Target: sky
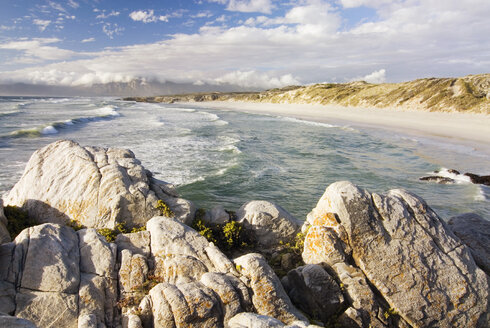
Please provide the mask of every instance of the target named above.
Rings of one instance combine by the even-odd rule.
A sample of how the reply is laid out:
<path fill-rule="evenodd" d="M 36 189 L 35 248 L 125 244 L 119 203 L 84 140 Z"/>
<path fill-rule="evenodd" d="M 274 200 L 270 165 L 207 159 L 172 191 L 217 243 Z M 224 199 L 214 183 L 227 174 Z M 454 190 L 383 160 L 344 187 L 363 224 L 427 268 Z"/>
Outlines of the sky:
<path fill-rule="evenodd" d="M 228 83 L 249 88 L 272 88 L 295 84 L 363 80 L 373 83 L 406 81 L 426 77 L 451 77 L 490 72 L 490 0 L 185 0 L 119 0 L 115 1 L 101 0 L 0 0 L 0 84 L 22 83 L 73 86 L 90 86 L 97 83 L 126 82 L 134 80 L 218 85 Z"/>

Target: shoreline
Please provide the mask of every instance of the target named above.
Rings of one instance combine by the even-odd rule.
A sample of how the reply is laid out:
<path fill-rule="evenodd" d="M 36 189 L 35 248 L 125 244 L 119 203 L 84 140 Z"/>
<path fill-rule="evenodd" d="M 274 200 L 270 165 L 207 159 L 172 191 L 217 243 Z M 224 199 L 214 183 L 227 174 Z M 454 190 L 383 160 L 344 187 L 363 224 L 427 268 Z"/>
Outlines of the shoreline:
<path fill-rule="evenodd" d="M 337 124 L 348 124 L 354 127 L 378 128 L 407 135 L 428 138 L 438 142 L 448 143 L 470 147 L 474 151 L 490 156 L 490 115 L 470 113 L 464 113 L 430 112 L 415 110 L 386 109 L 354 107 L 346 107 L 331 105 L 297 104 L 285 104 L 250 102 L 234 101 L 211 101 L 209 102 L 179 102 L 178 104 L 189 105 L 220 110 L 236 111 L 257 114 L 272 115 L 322 123 Z"/>

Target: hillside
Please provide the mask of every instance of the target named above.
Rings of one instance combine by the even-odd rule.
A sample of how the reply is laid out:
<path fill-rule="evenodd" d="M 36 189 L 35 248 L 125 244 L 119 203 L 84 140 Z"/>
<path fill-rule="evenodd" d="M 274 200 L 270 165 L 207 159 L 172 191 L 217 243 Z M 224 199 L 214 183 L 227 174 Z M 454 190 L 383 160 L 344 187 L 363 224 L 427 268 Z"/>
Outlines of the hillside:
<path fill-rule="evenodd" d="M 427 78 L 401 83 L 370 84 L 363 81 L 340 84 L 326 83 L 303 86 L 291 86 L 279 89 L 273 89 L 260 92 L 230 93 L 205 93 L 165 96 L 124 98 L 128 100 L 154 102 L 165 102 L 170 103 L 179 102 L 226 101 L 242 101 L 253 102 L 339 105 L 349 107 L 366 107 L 411 109 L 432 111 L 455 112 L 490 113 L 490 74 L 482 74 L 478 75 L 470 75 L 459 78 Z"/>

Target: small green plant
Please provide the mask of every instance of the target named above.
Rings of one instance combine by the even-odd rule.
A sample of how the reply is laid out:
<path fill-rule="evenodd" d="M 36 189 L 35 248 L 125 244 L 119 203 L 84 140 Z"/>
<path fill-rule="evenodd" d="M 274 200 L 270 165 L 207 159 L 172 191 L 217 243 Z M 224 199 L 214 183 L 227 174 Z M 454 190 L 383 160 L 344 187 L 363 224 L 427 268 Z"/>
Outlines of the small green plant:
<path fill-rule="evenodd" d="M 207 240 L 216 244 L 217 244 L 217 240 L 216 240 L 214 231 L 204 223 L 203 218 L 205 214 L 205 210 L 201 208 L 196 211 L 195 218 L 192 224 L 192 226 L 200 235 L 204 236 Z"/>
<path fill-rule="evenodd" d="M 222 241 L 224 242 L 226 248 L 229 249 L 242 246 L 241 235 L 243 227 L 236 221 L 230 221 L 224 225 L 222 229 L 223 239 Z"/>
<path fill-rule="evenodd" d="M 114 229 L 105 228 L 99 229 L 97 231 L 98 233 L 106 238 L 107 242 L 114 242 L 117 236 L 118 235 L 122 233 L 132 233 L 146 230 L 145 226 L 138 227 L 134 227 L 130 230 L 127 226 L 125 222 L 119 222 L 121 223 L 117 223 Z"/>
<path fill-rule="evenodd" d="M 174 217 L 174 213 L 173 212 L 166 203 L 162 200 L 158 200 L 156 206 L 156 208 L 160 210 L 161 215 L 171 218 Z"/>
<path fill-rule="evenodd" d="M 9 206 L 4 207 L 4 213 L 7 218 L 7 229 L 9 233 L 12 240 L 23 230 L 27 228 L 39 224 L 36 220 L 30 217 L 26 211 L 19 207 L 15 206 Z"/>
<path fill-rule="evenodd" d="M 387 319 L 392 316 L 397 315 L 398 315 L 398 312 L 393 308 L 391 307 L 384 312 L 384 317 Z"/>
<path fill-rule="evenodd" d="M 77 221 L 72 219 L 66 224 L 67 226 L 72 228 L 76 231 L 86 228 L 86 227 L 82 225 L 82 224 Z"/>

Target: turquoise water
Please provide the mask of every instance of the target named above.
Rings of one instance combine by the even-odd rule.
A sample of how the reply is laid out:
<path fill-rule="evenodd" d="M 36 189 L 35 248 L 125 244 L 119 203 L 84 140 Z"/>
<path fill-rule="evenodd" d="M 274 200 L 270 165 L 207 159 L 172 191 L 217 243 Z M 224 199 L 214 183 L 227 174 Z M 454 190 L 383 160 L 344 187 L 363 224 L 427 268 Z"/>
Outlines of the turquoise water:
<path fill-rule="evenodd" d="M 83 145 L 98 145 L 108 147 L 122 147 L 131 149 L 144 166 L 161 179 L 176 184 L 182 196 L 193 201 L 199 206 L 209 208 L 220 203 L 230 210 L 235 210 L 248 200 L 265 199 L 279 204 L 300 219 L 304 219 L 330 183 L 340 180 L 349 180 L 373 192 L 384 192 L 392 188 L 405 188 L 421 196 L 444 218 L 463 212 L 474 211 L 490 219 L 490 188 L 467 183 L 444 185 L 422 182 L 417 179 L 432 171 L 446 167 L 479 174 L 490 174 L 490 158 L 469 148 L 372 128 L 363 128 L 334 123 L 328 124 L 316 123 L 281 117 L 199 108 L 198 106 L 153 104 L 125 102 L 112 98 L 10 98 L 2 97 L 0 103 L 0 193 L 8 191 L 19 178 L 26 163 L 33 151 L 57 139 L 72 139 Z"/>

